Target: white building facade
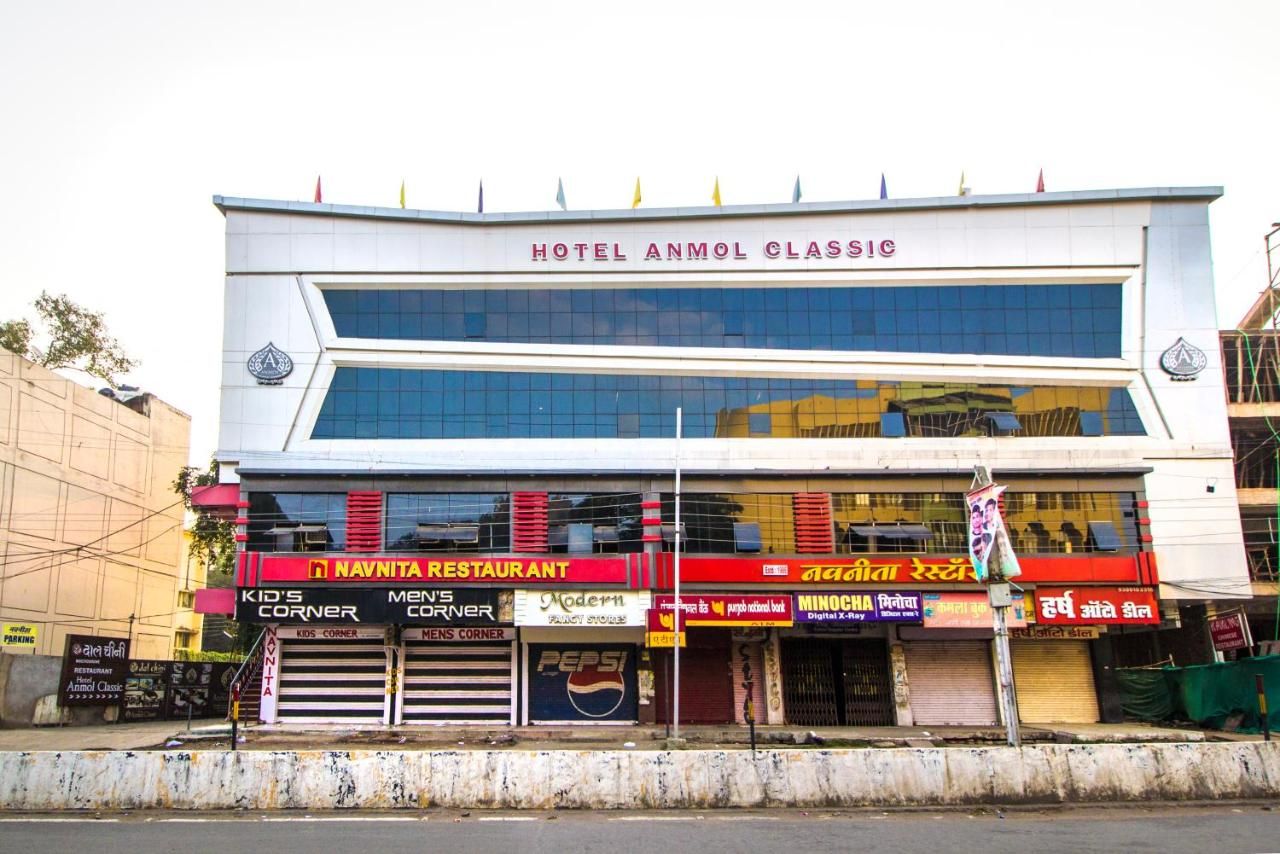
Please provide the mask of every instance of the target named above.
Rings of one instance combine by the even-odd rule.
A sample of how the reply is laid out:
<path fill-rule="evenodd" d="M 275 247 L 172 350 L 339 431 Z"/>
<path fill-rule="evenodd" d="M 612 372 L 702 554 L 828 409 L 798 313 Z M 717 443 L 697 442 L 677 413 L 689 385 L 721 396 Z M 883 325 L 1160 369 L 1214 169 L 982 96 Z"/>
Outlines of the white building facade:
<path fill-rule="evenodd" d="M 1008 487 L 1002 510 L 1023 569 L 1024 596 L 1014 652 L 1021 716 L 1028 721 L 1107 718 L 1109 672 L 1125 633 L 1173 629 L 1180 605 L 1249 595 L 1218 346 L 1207 213 L 1217 187 L 711 208 L 521 214 L 451 214 L 215 197 L 228 225 L 220 459 L 225 479 L 239 487 L 241 617 L 269 625 L 279 649 L 261 714 L 271 720 L 594 722 L 663 720 L 669 714 L 669 651 L 645 646 L 645 619 L 673 583 L 675 410 L 682 409 L 683 588 L 694 597 L 682 678 L 683 720 L 788 722 L 797 724 L 996 723 L 989 620 L 967 558 L 965 491 L 978 464 Z M 273 612 L 262 597 L 294 603 Z"/>

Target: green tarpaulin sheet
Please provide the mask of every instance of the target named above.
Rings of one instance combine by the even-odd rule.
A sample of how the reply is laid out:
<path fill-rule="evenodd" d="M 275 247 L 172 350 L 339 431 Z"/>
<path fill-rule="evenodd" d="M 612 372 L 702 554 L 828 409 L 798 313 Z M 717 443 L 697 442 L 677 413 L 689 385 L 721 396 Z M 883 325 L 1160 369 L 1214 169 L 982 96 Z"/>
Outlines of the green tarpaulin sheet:
<path fill-rule="evenodd" d="M 1122 708 L 1125 715 L 1143 721 L 1165 721 L 1174 717 L 1174 701 L 1168 672 L 1164 669 L 1136 669 L 1132 670 L 1117 670 L 1116 675 L 1120 687 Z"/>
<path fill-rule="evenodd" d="M 1268 656 L 1230 662 L 1169 669 L 1175 684 L 1176 701 L 1189 719 L 1204 727 L 1222 729 L 1228 717 L 1243 713 L 1243 718 L 1236 730 L 1244 732 L 1260 732 L 1261 728 L 1254 674 L 1260 674 L 1264 677 L 1270 730 L 1280 731 L 1280 656 Z"/>

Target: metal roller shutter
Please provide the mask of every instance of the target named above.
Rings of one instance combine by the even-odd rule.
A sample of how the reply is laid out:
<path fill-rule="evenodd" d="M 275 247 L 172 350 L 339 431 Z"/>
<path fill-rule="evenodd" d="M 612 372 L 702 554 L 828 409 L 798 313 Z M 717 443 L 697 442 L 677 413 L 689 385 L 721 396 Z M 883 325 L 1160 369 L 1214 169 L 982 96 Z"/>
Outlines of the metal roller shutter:
<path fill-rule="evenodd" d="M 991 663 L 989 641 L 913 641 L 904 643 L 911 709 L 915 725 L 996 725 L 998 716 Z"/>
<path fill-rule="evenodd" d="M 1027 722 L 1042 723 L 1058 722 L 1069 723 L 1096 723 L 1100 717 L 1093 673 L 1087 641 L 1065 640 L 1012 640 L 1011 645 L 1015 688 L 1020 719 Z"/>
<path fill-rule="evenodd" d="M 733 689 L 730 655 L 731 633 L 724 629 L 704 629 L 688 628 L 687 632 L 688 646 L 680 650 L 680 723 L 717 724 L 734 722 Z M 668 685 L 674 673 L 672 652 L 668 650 L 653 651 L 657 723 L 668 723 L 669 696 Z"/>
<path fill-rule="evenodd" d="M 334 639 L 281 639 L 278 715 L 281 721 L 380 723 L 385 722 L 387 654 L 382 641 L 377 639 L 338 640 Z"/>
<path fill-rule="evenodd" d="M 405 641 L 402 722 L 409 724 L 514 723 L 513 690 L 513 641 L 490 641 L 453 643 Z"/>

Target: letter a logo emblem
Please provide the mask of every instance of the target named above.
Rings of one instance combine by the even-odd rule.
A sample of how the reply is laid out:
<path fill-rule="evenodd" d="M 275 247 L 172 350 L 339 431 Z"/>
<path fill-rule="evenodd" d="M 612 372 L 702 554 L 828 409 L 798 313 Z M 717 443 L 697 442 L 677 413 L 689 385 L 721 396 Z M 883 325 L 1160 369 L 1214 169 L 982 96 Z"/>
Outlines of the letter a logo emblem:
<path fill-rule="evenodd" d="M 327 560 L 323 559 L 311 559 L 308 565 L 308 578 L 312 580 L 323 579 L 327 579 Z"/>

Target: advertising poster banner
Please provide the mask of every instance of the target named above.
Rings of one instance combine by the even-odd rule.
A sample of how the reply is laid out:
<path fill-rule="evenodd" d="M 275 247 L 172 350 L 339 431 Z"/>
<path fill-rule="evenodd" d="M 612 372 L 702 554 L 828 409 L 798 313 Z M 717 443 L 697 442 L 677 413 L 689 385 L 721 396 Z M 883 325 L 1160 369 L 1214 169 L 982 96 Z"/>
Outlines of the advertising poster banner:
<path fill-rule="evenodd" d="M 915 592 L 824 591 L 820 592 L 795 594 L 795 623 L 844 623 L 892 621 L 897 622 L 920 622 L 922 615 L 921 593 Z"/>
<path fill-rule="evenodd" d="M 524 586 L 535 584 L 609 583 L 624 584 L 628 583 L 626 559 L 621 557 L 537 559 L 510 556 L 450 558 L 446 557 L 415 557 L 400 555 L 345 557 L 307 557 L 266 555 L 261 558 L 258 581 L 265 584 L 273 582 L 310 582 L 327 584 L 378 585 L 404 583 L 422 585 L 451 586 L 457 584 L 506 584 Z"/>
<path fill-rule="evenodd" d="M 1144 587 L 1118 588 L 1091 587 L 1087 588 L 1039 588 L 1035 591 L 1036 611 L 1036 623 L 1044 625 L 1158 624 L 1160 620 L 1158 602 L 1153 589 Z"/>
<path fill-rule="evenodd" d="M 636 646 L 629 644 L 528 644 L 528 678 L 529 716 L 531 722 L 545 723 L 564 722 L 634 722 L 637 718 Z"/>
<path fill-rule="evenodd" d="M 991 629 L 993 625 L 993 615 L 986 592 L 923 593 L 923 625 L 927 628 L 978 628 Z M 1013 605 L 1006 612 L 1007 626 L 1012 629 L 1026 627 L 1028 622 L 1025 594 L 1013 593 Z"/>
<path fill-rule="evenodd" d="M 129 641 L 125 639 L 79 635 L 67 635 L 59 686 L 59 705 L 64 707 L 79 706 L 112 706 L 121 703 L 127 671 Z"/>
<path fill-rule="evenodd" d="M 121 706 L 121 720 L 128 721 L 160 720 L 164 717 L 166 709 L 168 674 L 172 662 L 168 660 L 128 660 Z"/>
<path fill-rule="evenodd" d="M 430 625 L 491 625 L 511 621 L 511 592 L 487 588 L 429 588 L 407 587 L 370 589 L 366 588 L 300 587 L 284 588 L 253 587 L 237 589 L 235 619 L 256 624 L 279 623 L 384 623 Z"/>
<path fill-rule="evenodd" d="M 969 523 L 966 539 L 971 563 L 977 580 L 986 581 L 989 576 L 1011 578 L 1021 575 L 1021 570 L 1002 520 L 999 508 L 999 498 L 1007 487 L 990 484 L 966 493 Z M 992 566 L 993 560 L 999 562 Z"/>
<path fill-rule="evenodd" d="M 790 594 L 768 595 L 753 595 L 693 593 L 681 595 L 680 605 L 686 624 L 691 627 L 702 626 L 756 627 L 788 627 L 793 625 L 792 598 Z M 674 595 L 661 594 L 653 597 L 654 607 L 663 610 L 674 610 Z"/>
<path fill-rule="evenodd" d="M 210 702 L 213 685 L 214 662 L 171 662 L 169 668 L 169 697 L 167 705 L 167 715 L 170 719 L 197 718 L 208 717 L 210 710 Z"/>

